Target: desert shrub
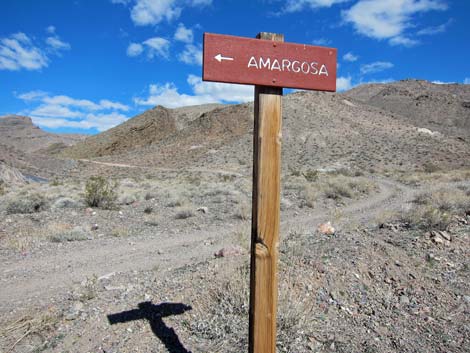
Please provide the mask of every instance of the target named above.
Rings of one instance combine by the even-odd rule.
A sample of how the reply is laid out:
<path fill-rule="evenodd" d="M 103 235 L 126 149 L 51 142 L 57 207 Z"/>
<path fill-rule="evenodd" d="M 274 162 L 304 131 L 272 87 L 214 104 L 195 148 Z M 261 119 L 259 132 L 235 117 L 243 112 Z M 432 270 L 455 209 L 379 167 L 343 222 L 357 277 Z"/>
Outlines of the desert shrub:
<path fill-rule="evenodd" d="M 152 206 L 148 206 L 144 209 L 144 213 L 147 214 L 151 214 L 153 212 L 153 208 Z"/>
<path fill-rule="evenodd" d="M 5 184 L 3 180 L 0 180 L 0 196 L 3 196 L 6 192 L 6 188 Z"/>
<path fill-rule="evenodd" d="M 156 198 L 157 196 L 157 194 L 153 192 L 147 192 L 144 197 L 145 200 L 148 201 Z"/>
<path fill-rule="evenodd" d="M 51 235 L 48 239 L 52 242 L 59 243 L 66 242 L 79 241 L 83 241 L 88 239 L 88 235 L 87 234 L 83 229 L 79 227 L 72 228 L 74 229 Z"/>
<path fill-rule="evenodd" d="M 337 200 L 343 198 L 341 197 L 352 198 L 353 196 L 353 191 L 350 185 L 341 178 L 336 178 L 338 179 L 333 179 L 329 181 L 328 182 L 324 192 L 326 197 L 332 199 Z"/>
<path fill-rule="evenodd" d="M 188 325 L 191 332 L 195 335 L 209 340 L 214 343 L 219 342 L 224 342 L 224 346 L 229 348 L 228 352 L 238 352 L 246 350 L 248 342 L 246 335 L 248 331 L 249 299 L 249 270 L 248 266 L 243 266 L 234 270 L 228 278 L 217 278 L 214 286 L 209 289 L 207 295 L 198 297 L 202 299 L 195 305 L 193 315 L 193 320 L 188 321 Z"/>
<path fill-rule="evenodd" d="M 425 171 L 427 173 L 434 173 L 439 171 L 442 169 L 439 166 L 434 163 L 430 162 L 428 162 L 423 165 L 424 172 Z"/>
<path fill-rule="evenodd" d="M 431 230 L 435 229 L 440 230 L 446 230 L 449 226 L 452 220 L 452 216 L 449 213 L 432 206 L 426 205 L 422 205 L 401 214 L 400 221 L 406 223 L 410 226 L 414 228 L 425 230 Z"/>
<path fill-rule="evenodd" d="M 318 194 L 315 188 L 314 188 L 310 185 L 306 185 L 303 191 L 300 196 L 302 200 L 301 205 L 301 207 L 306 206 L 313 209 L 318 198 Z"/>
<path fill-rule="evenodd" d="M 43 211 L 48 208 L 48 203 L 46 199 L 43 195 L 36 193 L 30 194 L 21 194 L 12 199 L 7 203 L 6 210 L 7 214 L 27 214 L 39 212 Z"/>
<path fill-rule="evenodd" d="M 186 219 L 194 216 L 194 212 L 190 209 L 189 208 L 185 208 L 178 211 L 175 216 L 175 219 Z"/>
<path fill-rule="evenodd" d="M 117 198 L 117 182 L 111 182 L 101 176 L 95 176 L 89 178 L 86 184 L 85 189 L 85 197 L 84 195 L 85 203 L 90 207 L 97 207 L 105 209 L 110 209 L 114 208 Z"/>
<path fill-rule="evenodd" d="M 319 174 L 317 170 L 313 170 L 309 169 L 304 172 L 302 172 L 302 174 L 307 181 L 312 182 L 317 181 L 319 176 Z"/>

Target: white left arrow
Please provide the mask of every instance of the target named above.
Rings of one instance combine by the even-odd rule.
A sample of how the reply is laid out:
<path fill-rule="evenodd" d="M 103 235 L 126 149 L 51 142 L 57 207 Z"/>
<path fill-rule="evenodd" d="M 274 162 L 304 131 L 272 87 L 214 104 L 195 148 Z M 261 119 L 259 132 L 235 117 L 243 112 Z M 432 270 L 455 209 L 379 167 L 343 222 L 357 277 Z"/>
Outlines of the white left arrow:
<path fill-rule="evenodd" d="M 214 57 L 218 62 L 222 62 L 223 60 L 232 61 L 235 59 L 230 57 L 225 57 L 220 54 L 219 54 Z"/>

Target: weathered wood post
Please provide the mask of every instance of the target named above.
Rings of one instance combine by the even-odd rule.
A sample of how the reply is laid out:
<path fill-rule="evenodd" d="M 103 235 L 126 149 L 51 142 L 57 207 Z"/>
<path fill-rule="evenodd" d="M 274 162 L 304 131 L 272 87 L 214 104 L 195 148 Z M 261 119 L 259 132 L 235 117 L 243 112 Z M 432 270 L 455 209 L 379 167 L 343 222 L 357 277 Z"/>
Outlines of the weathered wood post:
<path fill-rule="evenodd" d="M 280 192 L 282 96 L 283 87 L 328 91 L 336 91 L 337 49 L 284 42 L 283 34 L 260 33 L 256 39 L 205 33 L 204 38 L 203 63 L 203 81 L 248 84 L 255 84 L 254 126 L 253 196 L 250 292 L 249 353 L 276 353 L 276 326 L 278 285 L 277 272 L 280 213 Z"/>
<path fill-rule="evenodd" d="M 249 353 L 276 353 L 276 324 L 278 291 L 277 271 L 280 213 L 280 176 L 281 164 L 282 88 L 266 86 L 255 86 L 253 154 L 253 176 L 251 254 L 250 299 L 249 338 Z M 256 38 L 283 42 L 283 34 L 260 33 Z"/>

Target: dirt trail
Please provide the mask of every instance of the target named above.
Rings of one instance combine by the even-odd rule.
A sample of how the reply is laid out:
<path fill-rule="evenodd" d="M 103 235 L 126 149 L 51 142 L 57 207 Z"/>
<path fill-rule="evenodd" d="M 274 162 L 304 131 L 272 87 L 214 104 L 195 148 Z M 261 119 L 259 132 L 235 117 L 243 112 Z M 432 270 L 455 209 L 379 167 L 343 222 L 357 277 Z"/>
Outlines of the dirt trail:
<path fill-rule="evenodd" d="M 40 255 L 33 253 L 26 257 L 5 262 L 0 265 L 1 278 L 0 283 L 0 310 L 6 310 L 10 307 L 33 300 L 37 302 L 47 302 L 55 295 L 66 292 L 73 284 L 93 275 L 102 276 L 112 272 L 121 272 L 147 270 L 158 267 L 161 274 L 170 268 L 175 268 L 209 259 L 220 248 L 233 242 L 233 227 L 214 228 L 175 234 L 156 233 L 153 238 L 111 238 L 97 239 L 81 242 L 66 243 L 41 251 Z M 411 198 L 415 194 L 413 190 L 391 180 L 376 179 L 381 191 L 367 199 L 356 202 L 342 209 L 341 222 L 366 222 L 382 211 L 398 207 Z M 324 210 L 313 210 L 310 216 L 283 215 L 284 220 L 281 224 L 281 230 L 284 234 L 294 227 L 300 226 L 314 230 L 319 223 L 332 219 L 332 211 Z"/>
<path fill-rule="evenodd" d="M 180 172 L 182 171 L 181 167 L 180 169 L 157 167 L 151 167 L 134 165 L 108 162 L 103 162 L 85 159 L 79 159 L 79 161 L 100 165 L 112 167 L 122 168 L 139 169 L 146 169 L 155 171 L 172 172 Z M 195 172 L 212 174 L 225 175 L 235 176 L 239 177 L 243 177 L 243 174 L 238 173 L 233 171 L 218 169 L 194 168 L 188 168 L 183 171 L 191 172 Z"/>

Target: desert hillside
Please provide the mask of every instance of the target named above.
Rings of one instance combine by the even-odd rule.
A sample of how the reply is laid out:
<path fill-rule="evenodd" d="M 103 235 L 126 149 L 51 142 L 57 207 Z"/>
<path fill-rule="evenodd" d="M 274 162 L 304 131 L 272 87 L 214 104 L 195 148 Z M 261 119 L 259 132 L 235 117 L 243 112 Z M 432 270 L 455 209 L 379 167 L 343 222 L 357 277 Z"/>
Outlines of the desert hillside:
<path fill-rule="evenodd" d="M 341 168 L 378 169 L 419 169 L 428 164 L 439 163 L 445 168 L 457 168 L 468 164 L 470 157 L 469 142 L 462 136 L 469 122 L 468 113 L 469 109 L 464 107 L 466 87 L 451 87 L 446 96 L 446 87 L 429 83 L 423 84 L 420 92 L 420 81 L 405 81 L 381 86 L 384 90 L 396 92 L 397 87 L 413 87 L 413 94 L 425 97 L 433 88 L 438 93 L 437 104 L 418 104 L 410 111 L 414 118 L 398 117 L 398 113 L 390 109 L 378 108 L 374 102 L 365 101 L 366 92 L 380 91 L 379 86 L 364 85 L 344 94 L 302 92 L 286 95 L 283 100 L 283 163 L 286 168 L 305 168 L 324 169 Z M 253 103 L 221 107 L 188 107 L 192 117 L 177 125 L 182 110 L 157 107 L 142 114 L 113 129 L 80 142 L 64 151 L 65 156 L 77 158 L 101 157 L 100 161 L 126 163 L 130 165 L 172 167 L 192 165 L 196 166 L 249 165 L 252 153 Z M 429 110 L 436 112 L 435 106 L 443 106 L 439 100 L 444 97 L 453 97 L 453 103 L 445 106 L 450 116 L 435 118 L 429 116 Z M 407 107 L 410 94 L 393 98 L 398 102 L 390 104 L 398 110 L 408 111 Z"/>
<path fill-rule="evenodd" d="M 434 84 L 427 81 L 417 80 L 405 80 L 397 82 L 382 84 L 367 84 L 356 87 L 345 93 L 345 95 L 385 111 L 393 118 L 420 127 L 439 132 L 446 135 L 450 135 L 462 138 L 468 142 L 470 138 L 470 85 L 454 84 Z"/>
<path fill-rule="evenodd" d="M 24 152 L 31 153 L 46 149 L 55 144 L 67 146 L 71 145 L 83 139 L 84 135 L 70 134 L 56 134 L 47 132 L 34 125 L 30 117 L 14 115 L 8 115 L 6 116 L 0 117 L 0 143 L 4 145 L 14 147 L 14 148 Z"/>

